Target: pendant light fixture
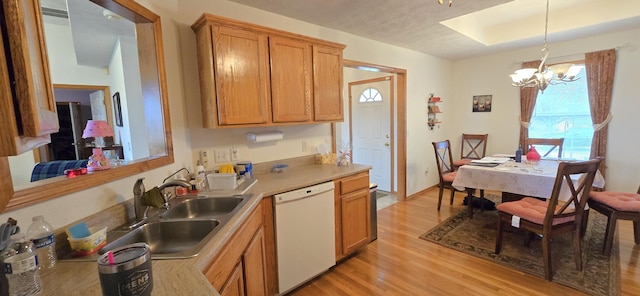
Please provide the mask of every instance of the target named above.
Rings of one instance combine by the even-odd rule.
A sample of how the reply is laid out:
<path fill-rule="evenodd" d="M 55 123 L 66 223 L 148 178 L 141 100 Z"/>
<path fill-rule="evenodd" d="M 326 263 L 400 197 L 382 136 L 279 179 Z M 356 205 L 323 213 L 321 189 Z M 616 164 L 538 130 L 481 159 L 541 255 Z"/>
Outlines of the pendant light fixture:
<path fill-rule="evenodd" d="M 518 87 L 537 87 L 542 93 L 549 84 L 557 84 L 571 82 L 578 80 L 577 74 L 579 73 L 583 66 L 576 65 L 568 63 L 560 64 L 549 66 L 545 65 L 549 52 L 547 45 L 548 17 L 549 13 L 549 0 L 547 0 L 546 9 L 544 40 L 544 46 L 542 50 L 542 56 L 540 64 L 538 68 L 525 68 L 514 71 L 516 73 L 509 75 L 512 79 L 512 85 Z"/>

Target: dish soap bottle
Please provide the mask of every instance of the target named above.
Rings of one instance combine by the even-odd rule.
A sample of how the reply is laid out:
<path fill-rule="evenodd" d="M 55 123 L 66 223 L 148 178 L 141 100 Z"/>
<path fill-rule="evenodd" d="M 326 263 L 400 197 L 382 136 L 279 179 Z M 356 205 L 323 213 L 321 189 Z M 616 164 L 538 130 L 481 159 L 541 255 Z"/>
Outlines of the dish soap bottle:
<path fill-rule="evenodd" d="M 522 147 L 520 144 L 519 147 L 516 151 L 515 154 L 515 161 L 519 163 L 521 162 L 522 158 Z"/>
<path fill-rule="evenodd" d="M 196 188 L 198 191 L 202 191 L 207 190 L 206 177 L 205 169 L 204 167 L 198 159 L 196 169 Z"/>

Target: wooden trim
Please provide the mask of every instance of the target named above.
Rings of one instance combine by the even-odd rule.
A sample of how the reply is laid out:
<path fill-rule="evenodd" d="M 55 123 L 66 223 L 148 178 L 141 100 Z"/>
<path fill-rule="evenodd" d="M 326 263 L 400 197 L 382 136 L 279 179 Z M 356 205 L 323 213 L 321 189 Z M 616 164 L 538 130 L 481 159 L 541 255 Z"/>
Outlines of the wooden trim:
<path fill-rule="evenodd" d="M 397 95 L 396 99 L 397 113 L 397 117 L 395 121 L 397 124 L 397 167 L 398 176 L 397 179 L 397 185 L 398 189 L 396 193 L 397 199 L 403 202 L 406 198 L 406 154 L 407 150 L 406 143 L 407 116 L 406 111 L 407 77 L 407 71 L 404 69 L 385 66 L 362 62 L 344 59 L 343 62 L 343 66 L 351 68 L 362 69 L 365 67 L 371 69 L 376 69 L 381 72 L 396 74 L 397 82 Z M 334 141 L 336 136 L 334 129 L 333 134 Z"/>

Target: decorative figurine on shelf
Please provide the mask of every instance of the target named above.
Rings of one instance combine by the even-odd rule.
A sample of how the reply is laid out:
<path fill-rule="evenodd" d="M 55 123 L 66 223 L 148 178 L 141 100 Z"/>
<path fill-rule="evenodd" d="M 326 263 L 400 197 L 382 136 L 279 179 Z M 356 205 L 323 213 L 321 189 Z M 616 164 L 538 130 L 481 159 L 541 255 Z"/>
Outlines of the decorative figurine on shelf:
<path fill-rule="evenodd" d="M 533 145 L 530 145 L 529 151 L 526 156 L 527 157 L 527 161 L 532 162 L 536 162 L 540 161 L 541 157 L 541 156 L 537 151 Z"/>
<path fill-rule="evenodd" d="M 89 157 L 89 160 L 87 166 L 88 171 L 105 170 L 111 168 L 109 158 L 105 157 L 101 148 L 95 148 L 92 150 L 93 154 Z"/>

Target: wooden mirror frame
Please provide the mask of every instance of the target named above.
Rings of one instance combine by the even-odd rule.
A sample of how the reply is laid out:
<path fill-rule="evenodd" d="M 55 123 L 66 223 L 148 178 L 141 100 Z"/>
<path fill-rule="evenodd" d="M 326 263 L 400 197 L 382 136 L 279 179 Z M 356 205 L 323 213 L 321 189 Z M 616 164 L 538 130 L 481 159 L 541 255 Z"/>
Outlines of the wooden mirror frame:
<path fill-rule="evenodd" d="M 22 208 L 75 192 L 94 187 L 173 163 L 174 161 L 168 98 L 160 17 L 146 8 L 132 0 L 90 0 L 95 3 L 135 23 L 138 34 L 138 48 L 140 55 L 140 71 L 145 103 L 156 103 L 152 111 L 146 111 L 144 113 L 161 111 L 164 128 L 164 141 L 167 153 L 163 156 L 155 157 L 134 161 L 124 166 L 68 179 L 63 176 L 39 181 L 42 185 L 36 186 L 21 190 L 14 191 L 7 157 L 0 157 L 0 170 L 2 177 L 0 181 L 0 212 L 7 212 Z M 144 67 L 149 64 L 155 67 Z M 149 54 L 155 51 L 155 55 Z M 145 105 L 145 110 L 149 109 Z"/>

